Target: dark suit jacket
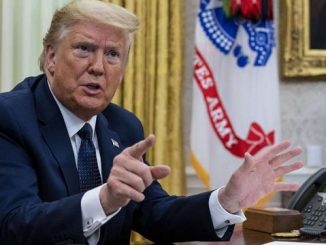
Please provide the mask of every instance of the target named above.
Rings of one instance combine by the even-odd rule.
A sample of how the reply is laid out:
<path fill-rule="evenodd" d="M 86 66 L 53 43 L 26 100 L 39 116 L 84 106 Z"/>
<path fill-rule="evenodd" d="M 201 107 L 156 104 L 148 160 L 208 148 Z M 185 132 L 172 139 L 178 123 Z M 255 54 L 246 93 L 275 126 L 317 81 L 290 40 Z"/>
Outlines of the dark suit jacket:
<path fill-rule="evenodd" d="M 10 92 L 0 94 L 0 226 L 0 244 L 52 244 L 85 243 L 82 228 L 81 205 L 82 192 L 80 194 L 78 174 L 70 141 L 62 116 L 49 90 L 45 75 L 26 79 Z M 208 206 L 209 192 L 189 197 L 179 197 L 169 196 L 155 180 L 145 191 L 145 199 L 142 203 L 131 202 L 101 228 L 100 244 L 129 244 L 131 229 L 135 230 L 151 240 L 160 243 L 195 240 L 218 240 L 213 227 Z M 106 180 L 109 175 L 113 158 L 123 149 L 143 139 L 143 129 L 139 120 L 131 113 L 111 103 L 103 113 L 98 115 L 96 130 L 98 137 L 102 161 L 103 179 Z M 227 233 L 223 239 L 229 239 L 234 226 L 230 226 Z M 120 148 L 112 146 L 111 138 L 119 142 Z"/>

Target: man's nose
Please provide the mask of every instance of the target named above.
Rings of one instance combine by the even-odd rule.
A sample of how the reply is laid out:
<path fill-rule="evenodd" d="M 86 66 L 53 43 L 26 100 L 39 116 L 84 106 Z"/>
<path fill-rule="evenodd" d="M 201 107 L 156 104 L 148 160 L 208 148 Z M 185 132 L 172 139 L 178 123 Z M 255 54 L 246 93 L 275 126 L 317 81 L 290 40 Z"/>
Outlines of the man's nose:
<path fill-rule="evenodd" d="M 103 54 L 100 52 L 95 52 L 93 57 L 92 58 L 91 63 L 89 68 L 89 72 L 94 75 L 99 76 L 103 74 L 104 73 L 103 58 Z"/>

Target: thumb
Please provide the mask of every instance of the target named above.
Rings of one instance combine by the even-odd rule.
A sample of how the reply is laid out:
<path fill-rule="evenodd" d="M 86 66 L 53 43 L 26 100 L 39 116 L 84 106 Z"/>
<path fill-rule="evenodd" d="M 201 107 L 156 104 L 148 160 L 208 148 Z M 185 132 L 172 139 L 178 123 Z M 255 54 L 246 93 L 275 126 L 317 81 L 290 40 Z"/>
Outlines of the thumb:
<path fill-rule="evenodd" d="M 252 155 L 248 152 L 246 152 L 244 156 L 244 163 L 243 165 L 246 170 L 248 170 L 252 168 L 252 166 L 253 168 L 255 164 L 255 160 L 254 162 L 253 159 Z"/>
<path fill-rule="evenodd" d="M 150 168 L 153 179 L 160 179 L 165 177 L 169 175 L 170 171 L 170 167 L 166 165 L 159 165 L 155 166 L 150 166 Z"/>

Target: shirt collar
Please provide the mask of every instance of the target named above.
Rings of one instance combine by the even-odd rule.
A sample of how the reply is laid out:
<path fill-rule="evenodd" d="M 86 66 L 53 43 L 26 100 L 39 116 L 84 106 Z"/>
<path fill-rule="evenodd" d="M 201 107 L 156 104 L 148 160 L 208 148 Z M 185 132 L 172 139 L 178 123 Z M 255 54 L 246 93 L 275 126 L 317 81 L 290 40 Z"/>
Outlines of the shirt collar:
<path fill-rule="evenodd" d="M 64 120 L 68 133 L 70 138 L 74 136 L 83 126 L 86 122 L 83 120 L 78 117 L 69 110 L 58 100 L 55 95 L 54 95 L 48 80 L 48 85 L 52 95 L 56 102 L 59 108 Z M 88 121 L 87 122 L 91 125 L 93 134 L 92 138 L 94 138 L 96 121 L 97 119 L 97 115 L 95 115 Z"/>

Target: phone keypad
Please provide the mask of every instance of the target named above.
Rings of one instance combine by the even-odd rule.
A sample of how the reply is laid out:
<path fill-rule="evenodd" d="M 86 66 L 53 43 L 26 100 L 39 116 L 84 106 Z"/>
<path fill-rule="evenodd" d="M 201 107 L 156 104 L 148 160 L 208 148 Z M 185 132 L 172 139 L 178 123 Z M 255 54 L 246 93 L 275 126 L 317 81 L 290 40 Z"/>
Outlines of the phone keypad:
<path fill-rule="evenodd" d="M 326 205 L 323 205 L 323 198 L 317 195 L 315 197 L 311 199 L 303 210 L 302 212 L 303 218 L 303 222 L 304 226 L 308 226 L 317 227 L 322 229 L 326 229 Z"/>

